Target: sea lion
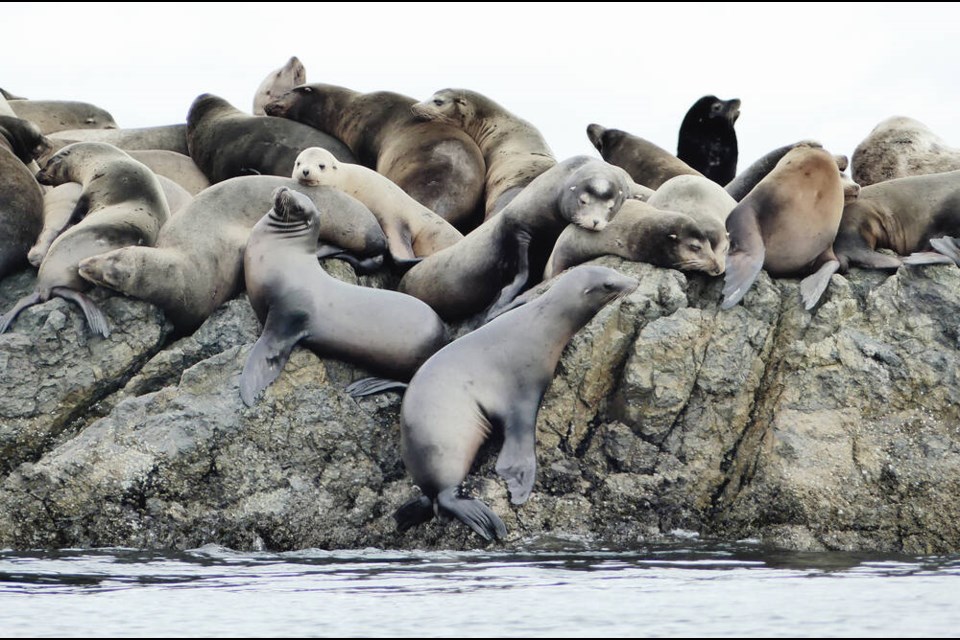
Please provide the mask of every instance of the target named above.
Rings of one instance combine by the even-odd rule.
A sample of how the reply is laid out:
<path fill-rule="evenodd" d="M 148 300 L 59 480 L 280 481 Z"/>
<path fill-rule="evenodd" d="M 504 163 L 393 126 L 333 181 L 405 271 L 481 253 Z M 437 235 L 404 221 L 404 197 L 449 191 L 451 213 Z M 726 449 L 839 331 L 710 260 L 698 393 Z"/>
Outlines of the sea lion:
<path fill-rule="evenodd" d="M 855 149 L 852 159 L 852 179 L 863 187 L 884 181 L 903 177 L 960 170 L 960 149 L 950 146 L 921 122 L 911 118 L 898 116 L 889 118 L 879 123 Z"/>
<path fill-rule="evenodd" d="M 7 91 L 0 87 L 0 94 L 4 99 L 8 101 L 21 100 L 25 100 L 27 99 L 13 94 Z"/>
<path fill-rule="evenodd" d="M 225 100 L 211 94 L 202 94 L 194 100 L 187 117 L 187 139 L 189 154 L 213 184 L 242 174 L 290 176 L 296 157 L 306 147 L 321 147 L 327 149 L 339 160 L 350 163 L 355 162 L 354 156 L 342 142 L 325 133 L 303 124 L 282 118 L 249 115 L 234 107 Z"/>
<path fill-rule="evenodd" d="M 692 175 L 680 175 L 666 181 L 645 201 L 657 209 L 684 213 L 698 220 L 706 218 L 724 222 L 737 203 L 718 183 L 705 177 Z"/>
<path fill-rule="evenodd" d="M 400 532 L 425 522 L 440 514 L 456 517 L 486 540 L 505 537 L 506 529 L 501 519 L 481 501 L 462 495 L 459 486 L 469 471 L 478 450 L 495 428 L 503 433 L 503 444 L 496 463 L 496 472 L 506 480 L 513 504 L 524 504 L 533 489 L 536 472 L 535 436 L 538 410 L 566 344 L 603 306 L 636 290 L 639 281 L 606 267 L 580 266 L 564 274 L 541 296 L 504 314 L 440 350 L 424 363 L 412 378 L 401 405 L 401 446 L 405 468 L 424 495 L 401 506 L 395 516 Z"/>
<path fill-rule="evenodd" d="M 745 170 L 740 173 L 724 187 L 728 194 L 738 202 L 742 200 L 776 165 L 785 154 L 797 146 L 804 146 L 816 148 L 822 148 L 821 143 L 811 140 L 806 140 L 782 146 L 769 152 L 753 163 Z M 847 168 L 843 166 L 842 171 Z"/>
<path fill-rule="evenodd" d="M 36 100 L 19 100 L 8 104 L 19 117 L 34 122 L 41 130 L 45 134 L 68 130 L 95 129 L 115 129 L 119 127 L 110 113 L 103 109 L 89 103 L 72 101 Z"/>
<path fill-rule="evenodd" d="M 312 186 L 324 185 L 336 188 L 357 199 L 370 209 L 380 224 L 387 238 L 390 254 L 394 261 L 403 261 L 431 255 L 462 240 L 464 236 L 445 220 L 415 200 L 384 176 L 362 165 L 340 163 L 327 149 L 312 147 L 300 153 L 295 161 L 292 177 L 305 185 Z"/>
<path fill-rule="evenodd" d="M 502 210 L 518 193 L 538 176 L 557 164 L 551 149 L 534 125 L 516 116 L 489 98 L 474 91 L 447 88 L 434 93 L 428 100 L 413 105 L 413 111 L 420 119 L 437 120 L 458 127 L 468 134 L 478 144 L 486 164 L 485 187 L 485 220 Z"/>
<path fill-rule="evenodd" d="M 702 271 L 715 276 L 723 273 L 728 245 L 727 233 L 723 222 L 708 215 L 696 218 L 681 212 L 658 209 L 648 203 L 627 199 L 616 216 L 602 231 L 592 232 L 575 225 L 568 225 L 558 238 L 543 275 L 544 280 L 550 279 L 566 269 L 603 255 L 616 255 L 629 260 L 649 263 L 659 267 L 690 271 Z"/>
<path fill-rule="evenodd" d="M 82 186 L 82 192 L 71 217 L 79 222 L 59 236 L 51 245 L 40 266 L 34 293 L 19 300 L 12 309 L 0 319 L 0 333 L 4 332 L 23 309 L 58 296 L 74 302 L 80 306 L 91 329 L 105 337 L 109 337 L 109 328 L 105 317 L 96 305 L 82 293 L 90 286 L 79 276 L 78 265 L 84 258 L 125 246 L 153 244 L 161 227 L 169 216 L 169 209 L 158 179 L 152 171 L 113 146 L 101 143 L 79 143 L 63 148 L 49 159 L 37 177 L 41 183 L 54 186 L 69 182 L 79 182 Z"/>
<path fill-rule="evenodd" d="M 960 170 L 951 172 L 904 177 L 881 182 L 862 188 L 858 199 L 845 205 L 833 249 L 844 273 L 850 265 L 876 269 L 896 269 L 902 264 L 925 264 L 933 262 L 954 262 L 942 255 L 911 256 L 910 260 L 877 252 L 876 249 L 890 249 L 902 257 L 917 252 L 930 252 L 931 241 L 942 237 L 960 234 Z"/>
<path fill-rule="evenodd" d="M 48 144 L 38 128 L 30 122 L 10 116 L 0 116 L 0 197 L 0 279 L 27 264 L 28 251 L 42 228 L 43 192 L 26 165 L 46 151 Z"/>
<path fill-rule="evenodd" d="M 110 144 L 125 151 L 138 150 L 151 150 L 156 149 L 174 151 L 185 155 L 189 154 L 187 146 L 185 124 L 175 124 L 162 126 L 139 128 L 117 129 L 77 129 L 61 131 L 50 134 L 51 140 L 69 142 L 102 142 Z"/>
<path fill-rule="evenodd" d="M 189 194 L 194 196 L 204 189 L 210 186 L 210 182 L 189 156 L 167 150 L 133 150 L 127 152 L 130 156 L 146 165 L 158 175 L 168 178 L 183 187 Z"/>
<path fill-rule="evenodd" d="M 243 249 L 251 229 L 271 206 L 271 194 L 278 186 L 287 186 L 307 194 L 329 217 L 329 224 L 322 225 L 321 234 L 324 241 L 361 257 L 380 256 L 386 249 L 386 240 L 376 219 L 361 203 L 337 190 L 327 187 L 306 187 L 291 179 L 274 176 L 244 176 L 218 183 L 203 191 L 165 225 L 154 247 L 128 247 L 84 260 L 80 265 L 80 275 L 91 282 L 158 305 L 181 333 L 194 330 L 218 307 L 241 290 Z"/>
<path fill-rule="evenodd" d="M 410 296 L 392 291 L 348 284 L 328 275 L 318 263 L 315 254 L 321 223 L 320 213 L 308 195 L 280 186 L 274 193 L 274 206 L 252 229 L 244 254 L 244 274 L 249 299 L 264 329 L 246 361 L 240 382 L 241 397 L 247 406 L 252 406 L 257 395 L 277 378 L 296 344 L 301 344 L 323 357 L 333 357 L 396 379 L 407 380 L 420 365 L 445 343 L 445 327 L 439 317 L 424 303 Z"/>
<path fill-rule="evenodd" d="M 826 150 L 799 146 L 786 153 L 776 166 L 732 211 L 726 221 L 730 242 L 721 309 L 728 309 L 737 303 L 751 287 L 762 268 L 777 277 L 805 276 L 801 282 L 801 293 L 805 308 L 809 311 L 816 304 L 829 283 L 830 277 L 841 266 L 832 248 L 843 210 L 844 193 L 836 161 Z"/>
<path fill-rule="evenodd" d="M 655 190 L 672 177 L 679 175 L 703 175 L 664 149 L 644 139 L 621 130 L 605 128 L 597 124 L 592 124 L 587 127 L 587 135 L 591 142 L 601 154 L 604 160 L 625 170 L 635 182 L 648 188 Z"/>
<path fill-rule="evenodd" d="M 390 92 L 362 93 L 334 85 L 311 84 L 297 87 L 265 106 L 267 114 L 301 122 L 337 137 L 349 146 L 360 163 L 387 177 L 413 198 L 460 229 L 475 226 L 474 219 L 483 197 L 485 167 L 482 154 L 476 143 L 461 129 L 442 122 L 417 120 L 411 108 L 417 102 L 413 98 Z"/>
<path fill-rule="evenodd" d="M 286 64 L 267 75 L 258 88 L 253 101 L 253 114 L 259 116 L 266 115 L 264 108 L 266 104 L 278 98 L 286 92 L 306 82 L 306 71 L 304 66 L 297 57 L 293 55 Z"/>
<path fill-rule="evenodd" d="M 737 138 L 734 126 L 739 115 L 741 102 L 739 99 L 721 100 L 711 94 L 698 99 L 683 118 L 679 133 L 677 157 L 695 170 L 722 186 L 733 180 L 736 175 L 738 152 Z"/>
<path fill-rule="evenodd" d="M 473 315 L 489 306 L 487 317 L 492 317 L 526 288 L 538 282 L 557 238 L 569 222 L 598 232 L 616 215 L 628 194 L 629 184 L 624 172 L 602 161 L 584 156 L 576 156 L 560 163 L 539 176 L 497 215 L 487 221 L 455 245 L 426 258 L 407 272 L 397 288 L 426 302 L 446 321 Z"/>

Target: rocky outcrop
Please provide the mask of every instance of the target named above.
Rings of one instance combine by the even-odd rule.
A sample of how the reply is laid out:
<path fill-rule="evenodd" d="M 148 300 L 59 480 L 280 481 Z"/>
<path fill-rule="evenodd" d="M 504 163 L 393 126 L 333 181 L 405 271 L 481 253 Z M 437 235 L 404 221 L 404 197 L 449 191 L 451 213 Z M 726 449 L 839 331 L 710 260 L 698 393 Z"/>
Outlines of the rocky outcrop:
<path fill-rule="evenodd" d="M 679 529 L 730 539 L 750 537 L 794 549 L 846 549 L 939 553 L 960 551 L 960 353 L 955 315 L 960 303 L 960 270 L 953 267 L 905 268 L 893 276 L 870 271 L 834 277 L 823 302 L 811 313 L 802 310 L 797 281 L 760 278 L 741 306 L 719 312 L 720 280 L 606 258 L 598 261 L 637 276 L 642 286 L 629 297 L 605 309 L 568 345 L 538 419 L 538 483 L 528 503 L 514 507 L 493 468 L 498 442 L 488 443 L 478 457 L 467 486 L 503 517 L 509 531 L 506 547 L 532 535 L 573 536 L 628 546 Z M 416 493 L 403 469 L 399 450 L 398 393 L 355 402 L 342 389 L 365 373 L 298 348 L 281 376 L 252 409 L 242 405 L 237 378 L 260 327 L 243 297 L 224 306 L 193 335 L 173 341 L 160 313 L 145 304 L 115 297 L 104 302 L 116 334 L 108 341 L 87 337 L 79 313 L 60 301 L 41 305 L 16 322 L 14 333 L 0 337 L 4 376 L 0 517 L 0 547 L 119 546 L 186 548 L 213 542 L 239 549 L 348 548 L 365 547 L 474 548 L 484 543 L 462 525 L 435 521 L 401 535 L 395 532 L 391 513 Z M 0 302 L 16 284 L 29 291 L 29 278 L 1 283 Z M 331 268 L 350 281 L 352 274 L 342 265 Z"/>

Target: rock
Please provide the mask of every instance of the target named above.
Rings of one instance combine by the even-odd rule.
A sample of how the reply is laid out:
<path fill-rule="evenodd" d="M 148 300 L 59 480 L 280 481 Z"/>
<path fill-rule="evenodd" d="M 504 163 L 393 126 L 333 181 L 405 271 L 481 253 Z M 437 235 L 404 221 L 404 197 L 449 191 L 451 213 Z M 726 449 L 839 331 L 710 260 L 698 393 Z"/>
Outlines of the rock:
<path fill-rule="evenodd" d="M 607 258 L 597 260 L 641 279 L 638 291 L 604 310 L 568 344 L 538 418 L 538 482 L 528 503 L 514 507 L 493 468 L 500 443 L 495 437 L 481 449 L 465 487 L 501 515 L 508 528 L 507 549 L 534 537 L 635 545 L 679 529 L 727 539 L 755 538 L 785 548 L 954 553 L 960 550 L 960 332 L 953 317 L 960 302 L 960 269 L 943 266 L 835 275 L 822 303 L 812 313 L 802 310 L 797 280 L 772 280 L 763 273 L 740 306 L 719 312 L 721 280 Z M 9 439 L 19 457 L 0 487 L 0 545 L 20 548 L 111 545 L 185 549 L 213 542 L 238 549 L 357 548 L 477 548 L 484 542 L 462 525 L 435 521 L 398 535 L 392 513 L 417 493 L 403 469 L 399 450 L 398 393 L 353 401 L 342 389 L 366 373 L 297 348 L 284 372 L 252 409 L 241 404 L 237 378 L 260 327 L 242 296 L 219 309 L 202 328 L 153 355 L 150 347 L 113 382 L 62 414 L 57 406 L 45 410 L 52 426 Z M 6 381 L 22 411 L 47 384 L 85 381 L 112 362 L 84 337 L 79 313 L 56 301 L 40 307 L 18 334 L 0 337 L 0 356 L 33 376 Z M 164 327 L 151 308 L 118 298 L 110 303 L 153 319 L 131 325 L 155 328 L 160 344 Z M 61 371 L 57 356 L 64 345 L 98 364 Z M 345 264 L 328 260 L 327 269 L 349 282 L 359 281 Z M 31 285 L 17 276 L 0 283 L 0 300 L 11 291 Z M 369 286 L 390 286 L 383 275 L 359 279 Z M 110 307 L 111 321 L 127 314 Z"/>

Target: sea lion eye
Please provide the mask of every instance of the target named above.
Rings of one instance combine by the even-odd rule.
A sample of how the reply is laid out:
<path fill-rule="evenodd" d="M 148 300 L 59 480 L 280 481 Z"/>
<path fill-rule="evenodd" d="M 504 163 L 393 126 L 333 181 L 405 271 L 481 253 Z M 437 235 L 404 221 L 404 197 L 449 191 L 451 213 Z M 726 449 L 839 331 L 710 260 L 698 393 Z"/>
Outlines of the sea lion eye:
<path fill-rule="evenodd" d="M 700 244 L 696 243 L 693 243 L 689 245 L 690 250 L 696 253 L 700 252 L 702 248 Z"/>
<path fill-rule="evenodd" d="M 325 164 L 319 164 L 318 166 L 321 171 L 325 170 Z"/>
<path fill-rule="evenodd" d="M 303 87 L 303 91 L 306 93 L 312 93 L 312 91 L 313 91 L 311 87 L 307 86 L 308 87 Z"/>
<path fill-rule="evenodd" d="M 443 105 L 443 100 L 439 99 L 434 99 L 433 101 L 435 105 L 435 106 L 439 107 Z"/>

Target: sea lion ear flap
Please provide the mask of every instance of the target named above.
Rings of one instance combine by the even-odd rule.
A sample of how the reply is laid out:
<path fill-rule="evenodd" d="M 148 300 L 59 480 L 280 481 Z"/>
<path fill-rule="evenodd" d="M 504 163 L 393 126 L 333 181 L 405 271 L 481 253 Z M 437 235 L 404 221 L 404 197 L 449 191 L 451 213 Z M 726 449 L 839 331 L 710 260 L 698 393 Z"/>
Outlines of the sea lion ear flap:
<path fill-rule="evenodd" d="M 604 127 L 598 124 L 589 124 L 586 130 L 588 138 L 598 151 L 602 152 L 603 142 L 603 135 L 606 130 Z"/>

